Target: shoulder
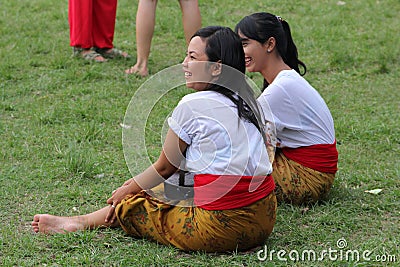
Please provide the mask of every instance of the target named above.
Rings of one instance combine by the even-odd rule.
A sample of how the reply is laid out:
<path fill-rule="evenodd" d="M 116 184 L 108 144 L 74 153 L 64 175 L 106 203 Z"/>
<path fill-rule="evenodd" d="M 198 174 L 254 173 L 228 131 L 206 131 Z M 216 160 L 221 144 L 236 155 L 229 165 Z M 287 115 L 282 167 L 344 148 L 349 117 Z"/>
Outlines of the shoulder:
<path fill-rule="evenodd" d="M 277 76 L 271 85 L 278 84 L 288 85 L 300 82 L 305 80 L 301 75 L 294 70 L 282 70 Z"/>
<path fill-rule="evenodd" d="M 179 101 L 178 106 L 189 106 L 193 108 L 199 107 L 200 108 L 207 108 L 211 106 L 227 106 L 231 105 L 231 101 L 228 98 L 221 94 L 214 91 L 200 91 L 198 92 L 192 93 L 185 96 Z"/>
<path fill-rule="evenodd" d="M 212 91 L 199 91 L 185 95 L 181 100 L 180 103 L 182 103 L 194 100 L 205 100 L 217 98 L 223 95 L 221 95 L 216 92 Z"/>
<path fill-rule="evenodd" d="M 309 83 L 307 80 L 294 70 L 285 70 L 280 72 L 272 83 L 268 86 L 264 92 L 271 93 L 277 93 L 276 90 L 280 94 L 285 93 L 291 95 L 303 94 L 307 92 L 315 90 Z"/>

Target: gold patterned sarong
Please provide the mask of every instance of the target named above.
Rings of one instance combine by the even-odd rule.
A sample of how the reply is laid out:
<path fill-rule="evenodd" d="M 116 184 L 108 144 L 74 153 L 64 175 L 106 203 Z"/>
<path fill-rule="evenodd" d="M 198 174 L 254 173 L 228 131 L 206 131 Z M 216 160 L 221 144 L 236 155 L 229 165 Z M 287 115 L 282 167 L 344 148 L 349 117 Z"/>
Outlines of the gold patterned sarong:
<path fill-rule="evenodd" d="M 294 161 L 289 159 L 283 154 L 281 150 L 276 150 L 275 157 L 273 164 L 273 169 L 272 176 L 276 185 L 275 191 L 278 203 L 283 202 L 300 205 L 301 204 L 309 204 L 314 203 L 325 197 L 330 190 L 334 180 L 335 174 L 331 173 L 323 173 L 304 166 Z"/>
<path fill-rule="evenodd" d="M 185 251 L 201 251 L 212 252 L 243 251 L 263 244 L 272 231 L 276 220 L 276 209 L 277 203 L 274 191 L 266 197 L 248 206 L 242 208 L 225 210 L 207 210 L 190 205 L 186 199 L 184 204 L 179 202 L 169 203 L 163 196 L 163 186 L 161 185 L 151 191 L 143 191 L 133 196 L 125 198 L 116 208 L 116 214 L 122 228 L 129 234 L 137 238 L 146 238 L 167 245 L 171 245 Z"/>

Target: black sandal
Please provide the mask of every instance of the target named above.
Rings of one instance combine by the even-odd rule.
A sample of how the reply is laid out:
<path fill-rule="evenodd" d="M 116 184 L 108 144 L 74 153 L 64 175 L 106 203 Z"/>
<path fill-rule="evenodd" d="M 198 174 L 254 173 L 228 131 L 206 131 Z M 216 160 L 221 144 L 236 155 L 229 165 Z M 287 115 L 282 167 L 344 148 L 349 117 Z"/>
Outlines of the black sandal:
<path fill-rule="evenodd" d="M 129 59 L 130 57 L 130 55 L 126 52 L 123 51 L 116 48 L 95 48 L 95 51 L 101 55 L 105 58 L 112 59 Z"/>
<path fill-rule="evenodd" d="M 95 51 L 91 49 L 85 49 L 77 47 L 73 47 L 73 52 L 74 56 L 82 58 L 89 61 L 93 61 L 98 63 L 102 63 L 106 61 L 107 61 L 104 56 Z M 101 59 L 98 58 L 101 57 Z"/>

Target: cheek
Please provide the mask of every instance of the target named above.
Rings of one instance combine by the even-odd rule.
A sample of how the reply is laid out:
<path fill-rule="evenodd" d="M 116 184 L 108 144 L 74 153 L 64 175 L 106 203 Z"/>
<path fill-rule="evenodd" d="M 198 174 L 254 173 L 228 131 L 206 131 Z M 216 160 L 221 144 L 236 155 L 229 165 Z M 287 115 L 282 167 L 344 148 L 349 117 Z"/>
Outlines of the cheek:
<path fill-rule="evenodd" d="M 265 51 L 261 49 L 257 49 L 256 54 L 255 52 L 255 56 L 256 56 L 258 60 L 262 62 L 266 60 L 266 55 L 267 55 Z"/>
<path fill-rule="evenodd" d="M 253 47 L 252 52 L 254 55 L 260 56 L 262 53 L 262 49 L 259 48 L 261 47 L 256 46 L 258 47 Z"/>
<path fill-rule="evenodd" d="M 195 77 L 195 81 L 198 82 L 205 82 L 209 81 L 210 76 L 208 72 L 205 70 L 203 66 L 200 67 L 196 69 L 193 74 L 193 77 Z"/>
<path fill-rule="evenodd" d="M 245 55 L 246 56 L 250 56 L 252 54 L 252 50 L 251 47 L 247 46 L 243 48 Z"/>
<path fill-rule="evenodd" d="M 189 70 L 191 71 L 193 75 L 198 75 L 204 72 L 204 63 L 202 62 L 192 62 L 189 66 Z"/>

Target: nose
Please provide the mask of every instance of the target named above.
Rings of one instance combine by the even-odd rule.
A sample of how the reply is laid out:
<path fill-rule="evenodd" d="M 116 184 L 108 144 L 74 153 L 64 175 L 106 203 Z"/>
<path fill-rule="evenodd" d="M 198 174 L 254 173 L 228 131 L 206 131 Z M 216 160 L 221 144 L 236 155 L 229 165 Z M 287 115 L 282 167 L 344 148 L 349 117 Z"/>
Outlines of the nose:
<path fill-rule="evenodd" d="M 187 67 L 188 61 L 188 55 L 186 55 L 182 63 L 183 68 L 184 67 Z"/>

